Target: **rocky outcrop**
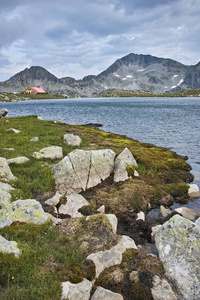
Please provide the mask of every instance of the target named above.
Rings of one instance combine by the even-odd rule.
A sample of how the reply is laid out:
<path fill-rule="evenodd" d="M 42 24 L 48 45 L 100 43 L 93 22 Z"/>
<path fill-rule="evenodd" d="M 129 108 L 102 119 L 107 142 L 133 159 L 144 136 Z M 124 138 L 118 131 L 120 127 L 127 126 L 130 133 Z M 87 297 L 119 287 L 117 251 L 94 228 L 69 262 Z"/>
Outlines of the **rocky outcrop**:
<path fill-rule="evenodd" d="M 108 250 L 102 251 L 95 253 L 90 254 L 87 258 L 93 261 L 95 265 L 96 269 L 96 276 L 94 277 L 98 278 L 102 271 L 106 268 L 120 264 L 122 261 L 122 254 L 129 248 L 137 249 L 137 247 L 134 242 L 130 237 L 126 236 L 122 236 L 121 240 L 120 241 L 117 245 L 113 247 Z"/>
<path fill-rule="evenodd" d="M 17 158 L 7 159 L 7 163 L 10 165 L 11 164 L 22 164 L 27 162 L 28 160 L 29 162 L 29 158 L 25 157 L 15 157 Z"/>
<path fill-rule="evenodd" d="M 13 222 L 18 221 L 22 222 L 38 224 L 42 224 L 46 222 L 51 219 L 49 215 L 50 214 L 45 213 L 40 203 L 37 201 L 33 199 L 29 199 L 25 200 L 18 200 L 0 209 L 0 228 L 11 225 Z"/>
<path fill-rule="evenodd" d="M 91 300 L 122 300 L 124 299 L 120 294 L 112 292 L 112 291 L 105 289 L 101 287 L 97 287 L 96 291 L 95 292 L 91 298 Z"/>
<path fill-rule="evenodd" d="M 117 157 L 115 160 L 114 173 L 114 182 L 124 181 L 128 179 L 128 175 L 127 166 L 131 166 L 136 167 L 138 166 L 136 161 L 132 154 L 128 148 L 125 148 Z"/>
<path fill-rule="evenodd" d="M 20 257 L 19 256 L 21 253 L 20 249 L 17 246 L 17 242 L 13 241 L 8 241 L 0 235 L 0 252 L 9 253 L 13 253 L 16 257 Z"/>
<path fill-rule="evenodd" d="M 80 146 L 81 142 L 82 142 L 82 140 L 78 135 L 70 134 L 65 134 L 64 137 L 64 143 L 67 143 L 68 145 L 75 146 Z"/>
<path fill-rule="evenodd" d="M 37 159 L 48 158 L 52 159 L 59 158 L 57 159 L 62 158 L 63 158 L 63 156 L 62 147 L 56 146 L 50 146 L 52 147 L 47 147 L 43 148 L 38 152 L 34 152 L 33 155 L 33 157 Z"/>
<path fill-rule="evenodd" d="M 95 150 L 89 151 L 79 150 L 75 150 L 62 159 L 59 163 L 54 166 L 52 170 L 53 172 L 56 184 L 56 190 L 63 195 L 67 194 L 78 193 L 96 185 L 100 183 L 108 177 L 113 172 L 115 155 L 114 151 L 108 149 L 103 150 Z"/>
<path fill-rule="evenodd" d="M 180 300 L 196 300 L 200 298 L 200 267 L 199 263 L 200 259 L 200 228 L 193 222 L 178 215 L 175 215 L 168 221 L 161 226 L 159 230 L 155 235 L 155 243 L 159 253 L 159 259 L 163 262 L 166 273 L 167 278 L 172 282 L 176 290 L 177 298 Z"/>
<path fill-rule="evenodd" d="M 7 181 L 16 180 L 16 178 L 12 173 L 9 167 L 6 159 L 2 157 L 0 157 L 0 180 Z"/>
<path fill-rule="evenodd" d="M 90 298 L 90 293 L 92 286 L 92 282 L 86 279 L 83 279 L 83 281 L 79 283 L 75 284 L 72 283 L 68 281 L 66 282 L 62 282 L 62 295 L 61 299 L 64 300 L 79 300 L 77 299 L 85 300 L 89 300 Z"/>

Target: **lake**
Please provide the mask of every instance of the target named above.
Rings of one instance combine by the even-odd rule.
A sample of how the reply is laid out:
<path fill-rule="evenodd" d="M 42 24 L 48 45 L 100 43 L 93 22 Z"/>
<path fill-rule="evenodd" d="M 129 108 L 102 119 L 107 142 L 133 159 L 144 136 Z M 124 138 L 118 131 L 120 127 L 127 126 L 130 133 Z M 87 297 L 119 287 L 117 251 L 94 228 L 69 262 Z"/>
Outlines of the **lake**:
<path fill-rule="evenodd" d="M 194 181 L 200 188 L 200 98 L 149 98 L 151 97 L 139 98 L 93 98 L 67 99 L 31 100 L 19 102 L 4 103 L 0 103 L 0 108 L 8 108 L 8 117 L 31 115 L 37 115 L 48 120 L 55 120 L 60 119 L 69 124 L 103 123 L 103 130 L 124 135 L 137 140 L 168 148 L 176 152 L 189 158 L 187 162 L 192 166 L 192 172 L 195 177 Z M 198 199 L 189 205 L 194 208 L 200 210 L 200 199 Z"/>

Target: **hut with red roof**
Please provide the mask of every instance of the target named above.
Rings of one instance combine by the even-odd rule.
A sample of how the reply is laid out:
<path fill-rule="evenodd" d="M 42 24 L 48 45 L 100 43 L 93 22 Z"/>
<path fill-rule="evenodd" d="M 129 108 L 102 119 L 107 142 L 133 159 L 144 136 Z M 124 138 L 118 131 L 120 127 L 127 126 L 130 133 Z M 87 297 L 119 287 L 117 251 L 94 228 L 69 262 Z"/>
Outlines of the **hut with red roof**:
<path fill-rule="evenodd" d="M 25 90 L 24 94 L 34 94 L 43 93 L 47 93 L 41 88 L 43 87 L 38 86 L 36 87 L 29 87 Z"/>

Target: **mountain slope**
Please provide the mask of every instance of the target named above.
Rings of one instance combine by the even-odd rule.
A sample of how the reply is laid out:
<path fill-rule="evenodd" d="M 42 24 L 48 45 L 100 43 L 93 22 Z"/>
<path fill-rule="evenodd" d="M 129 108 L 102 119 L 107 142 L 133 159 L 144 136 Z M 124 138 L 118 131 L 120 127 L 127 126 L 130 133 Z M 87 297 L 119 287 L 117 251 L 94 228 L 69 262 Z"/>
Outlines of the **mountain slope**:
<path fill-rule="evenodd" d="M 59 79 L 42 67 L 36 66 L 23 70 L 4 82 L 0 82 L 0 90 L 8 92 L 22 92 L 29 86 L 42 86 L 42 88 L 48 92 L 66 95 L 73 97 L 92 97 L 104 90 L 113 88 L 117 89 L 136 90 L 144 90 L 157 93 L 181 91 L 189 89 L 200 89 L 200 63 L 194 66 L 187 66 L 171 59 L 159 58 L 155 56 L 129 53 L 130 54 L 121 58 L 116 61 L 104 71 L 98 75 L 89 75 L 80 80 L 76 80 L 70 77 L 66 77 Z"/>

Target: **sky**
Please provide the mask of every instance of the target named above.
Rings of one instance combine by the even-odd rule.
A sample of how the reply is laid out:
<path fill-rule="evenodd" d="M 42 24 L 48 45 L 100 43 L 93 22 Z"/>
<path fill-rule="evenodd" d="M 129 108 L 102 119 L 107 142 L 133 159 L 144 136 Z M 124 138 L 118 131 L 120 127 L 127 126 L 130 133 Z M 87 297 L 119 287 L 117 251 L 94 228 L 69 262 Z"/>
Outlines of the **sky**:
<path fill-rule="evenodd" d="M 142 54 L 149 54 L 154 56 L 173 59 L 187 65 L 196 65 L 200 60 L 200 0 L 72 0 L 0 0 L 0 81 L 6 80 L 15 74 L 30 66 L 41 66 L 59 78 L 69 76 L 79 80 L 88 75 L 96 75 L 105 70 L 118 59 L 131 53 Z"/>

